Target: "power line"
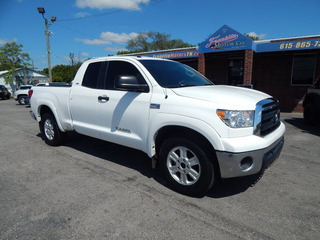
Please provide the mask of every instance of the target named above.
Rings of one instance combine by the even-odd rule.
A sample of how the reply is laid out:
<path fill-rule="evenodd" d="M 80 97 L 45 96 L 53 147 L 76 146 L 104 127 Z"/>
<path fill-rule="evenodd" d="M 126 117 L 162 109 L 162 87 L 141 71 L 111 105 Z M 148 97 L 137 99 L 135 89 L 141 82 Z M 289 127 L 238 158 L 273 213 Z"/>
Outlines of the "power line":
<path fill-rule="evenodd" d="M 65 19 L 59 20 L 56 20 L 60 22 L 66 21 L 70 21 L 79 20 L 85 19 L 94 18 L 98 17 L 112 14 L 117 13 L 122 11 L 124 10 L 115 10 L 113 11 L 106 12 L 104 13 L 98 14 L 87 16 L 79 17 Z"/>
<path fill-rule="evenodd" d="M 57 58 L 63 62 L 69 63 L 70 62 L 66 60 L 59 57 L 52 52 L 50 53 L 55 56 Z"/>
<path fill-rule="evenodd" d="M 63 26 L 59 24 L 56 23 L 54 24 L 62 28 L 75 32 L 85 35 L 95 38 L 97 36 L 90 35 L 92 34 L 85 33 L 69 27 Z"/>

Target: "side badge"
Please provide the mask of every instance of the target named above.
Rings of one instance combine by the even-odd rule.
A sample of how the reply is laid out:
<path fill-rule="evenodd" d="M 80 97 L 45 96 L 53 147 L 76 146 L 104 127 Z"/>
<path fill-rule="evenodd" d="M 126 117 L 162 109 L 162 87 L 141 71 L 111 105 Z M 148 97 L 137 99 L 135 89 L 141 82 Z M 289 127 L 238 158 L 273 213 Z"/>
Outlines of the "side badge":
<path fill-rule="evenodd" d="M 156 104 L 152 103 L 150 105 L 150 109 L 160 109 L 160 104 Z"/>

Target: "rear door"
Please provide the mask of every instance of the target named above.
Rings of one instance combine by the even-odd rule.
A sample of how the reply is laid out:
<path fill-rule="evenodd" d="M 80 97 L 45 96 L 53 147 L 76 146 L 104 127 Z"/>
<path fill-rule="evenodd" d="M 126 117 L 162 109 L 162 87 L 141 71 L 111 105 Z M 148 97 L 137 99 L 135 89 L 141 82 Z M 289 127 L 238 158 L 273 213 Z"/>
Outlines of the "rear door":
<path fill-rule="evenodd" d="M 73 122 L 74 129 L 78 132 L 82 134 L 98 138 L 100 137 L 99 120 L 98 114 L 99 108 L 99 97 L 103 88 L 103 78 L 100 76 L 104 75 L 106 69 L 105 62 L 93 62 L 88 65 L 86 69 L 82 83 L 78 83 L 73 86 L 70 95 L 69 106 L 70 104 L 70 110 Z"/>

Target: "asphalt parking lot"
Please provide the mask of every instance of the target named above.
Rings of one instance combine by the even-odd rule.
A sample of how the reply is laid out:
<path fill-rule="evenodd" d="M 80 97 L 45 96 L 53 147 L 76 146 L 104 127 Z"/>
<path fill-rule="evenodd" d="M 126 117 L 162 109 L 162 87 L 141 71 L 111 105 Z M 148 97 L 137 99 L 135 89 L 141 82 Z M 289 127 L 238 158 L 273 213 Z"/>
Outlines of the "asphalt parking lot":
<path fill-rule="evenodd" d="M 151 160 L 141 152 L 73 133 L 69 135 L 67 143 L 60 147 L 48 147 L 42 139 L 37 124 L 29 115 L 30 108 L 19 105 L 13 100 L 0 100 L 0 239 L 180 239 L 320 239 L 320 126 L 308 126 L 303 123 L 301 114 L 282 113 L 282 120 L 286 126 L 285 145 L 280 157 L 263 175 L 229 180 L 223 182 L 203 198 L 192 198 L 178 194 L 167 188 L 158 171 L 151 168 Z"/>

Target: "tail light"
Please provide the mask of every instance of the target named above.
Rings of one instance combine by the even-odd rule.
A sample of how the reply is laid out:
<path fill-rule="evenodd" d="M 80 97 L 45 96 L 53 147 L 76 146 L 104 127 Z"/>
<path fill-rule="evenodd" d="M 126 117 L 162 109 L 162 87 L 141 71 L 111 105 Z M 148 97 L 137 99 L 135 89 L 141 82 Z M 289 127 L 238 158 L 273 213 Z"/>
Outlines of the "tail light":
<path fill-rule="evenodd" d="M 32 93 L 33 95 L 33 90 L 30 89 L 28 92 L 29 99 L 31 99 Z"/>

